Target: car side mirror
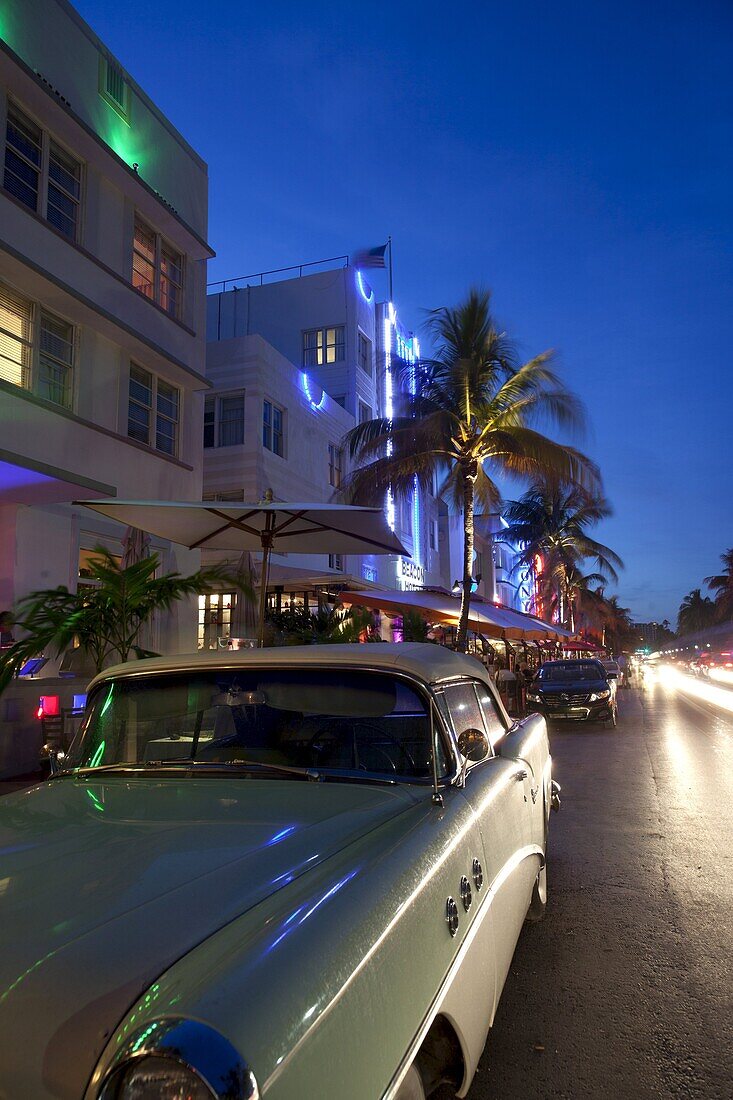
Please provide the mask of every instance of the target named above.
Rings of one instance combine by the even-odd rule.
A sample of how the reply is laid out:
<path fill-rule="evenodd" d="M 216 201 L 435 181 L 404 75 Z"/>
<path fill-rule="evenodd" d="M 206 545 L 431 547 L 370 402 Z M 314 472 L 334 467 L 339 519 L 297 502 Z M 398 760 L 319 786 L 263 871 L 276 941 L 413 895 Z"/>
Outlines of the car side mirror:
<path fill-rule="evenodd" d="M 458 738 L 458 748 L 464 758 L 468 761 L 477 762 L 482 760 L 489 754 L 490 748 L 488 739 L 484 731 L 474 728 L 468 728 L 461 733 Z"/>

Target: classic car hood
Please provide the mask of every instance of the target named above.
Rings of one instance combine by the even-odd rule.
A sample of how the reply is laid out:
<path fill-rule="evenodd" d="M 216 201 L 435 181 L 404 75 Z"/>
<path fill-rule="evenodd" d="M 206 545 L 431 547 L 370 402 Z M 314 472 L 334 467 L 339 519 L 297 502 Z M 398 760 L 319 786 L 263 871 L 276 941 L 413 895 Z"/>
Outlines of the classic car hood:
<path fill-rule="evenodd" d="M 0 922 L 4 945 L 0 961 L 0 1098 L 24 1095 L 79 1098 L 108 1035 L 131 1004 L 165 968 L 219 928 L 356 839 L 413 805 L 415 799 L 405 787 L 237 778 L 129 778 L 117 777 L 66 777 L 0 801 Z M 40 1077 L 31 1089 L 23 1073 L 37 1064 Z"/>

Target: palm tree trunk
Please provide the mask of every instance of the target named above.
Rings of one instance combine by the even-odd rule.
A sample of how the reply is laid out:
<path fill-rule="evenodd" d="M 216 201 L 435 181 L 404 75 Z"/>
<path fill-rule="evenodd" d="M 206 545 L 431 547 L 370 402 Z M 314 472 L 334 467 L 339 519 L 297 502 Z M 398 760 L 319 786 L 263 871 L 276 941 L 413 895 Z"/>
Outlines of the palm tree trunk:
<path fill-rule="evenodd" d="M 473 562 L 474 542 L 474 495 L 477 472 L 473 466 L 464 473 L 463 484 L 464 524 L 464 557 L 460 615 L 456 643 L 456 649 L 465 653 L 467 646 L 468 620 L 469 616 L 472 579 L 471 571 Z"/>

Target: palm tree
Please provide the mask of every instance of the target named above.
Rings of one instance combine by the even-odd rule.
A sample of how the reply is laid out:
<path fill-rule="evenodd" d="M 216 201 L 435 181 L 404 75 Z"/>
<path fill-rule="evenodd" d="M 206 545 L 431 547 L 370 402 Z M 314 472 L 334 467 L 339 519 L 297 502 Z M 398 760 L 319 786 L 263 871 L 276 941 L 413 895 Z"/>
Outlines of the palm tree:
<path fill-rule="evenodd" d="M 589 575 L 591 583 L 607 584 L 609 580 L 618 581 L 617 569 L 624 567 L 621 558 L 608 547 L 591 537 L 587 530 L 611 514 L 610 506 L 600 492 L 589 492 L 581 487 L 546 480 L 536 482 L 518 501 L 510 501 L 503 512 L 509 526 L 502 532 L 502 540 L 522 548 L 515 568 L 528 567 L 533 568 L 540 605 L 536 610 L 543 612 L 556 607 L 559 621 L 567 626 L 573 615 L 569 601 L 568 576 L 579 574 L 579 565 L 588 558 L 597 565 L 597 573 Z"/>
<path fill-rule="evenodd" d="M 678 633 L 683 634 L 693 633 L 707 628 L 716 622 L 716 603 L 708 596 L 702 596 L 700 588 L 692 590 L 682 601 L 678 613 Z"/>
<path fill-rule="evenodd" d="M 603 625 L 603 600 L 602 587 L 608 579 L 602 574 L 593 572 L 583 575 L 575 565 L 571 565 L 566 570 L 561 581 L 562 603 L 567 609 L 567 625 L 574 634 L 580 626 L 582 618 L 590 627 Z M 590 586 L 597 585 L 596 589 Z"/>
<path fill-rule="evenodd" d="M 601 595 L 602 602 L 601 609 L 604 631 L 603 642 L 614 653 L 620 652 L 631 640 L 634 629 L 629 609 L 619 605 L 617 596 L 606 597 Z"/>
<path fill-rule="evenodd" d="M 528 479 L 548 474 L 594 489 L 600 480 L 596 466 L 579 451 L 551 440 L 539 429 L 549 421 L 563 427 L 579 428 L 584 420 L 579 401 L 565 389 L 550 364 L 549 351 L 519 366 L 510 343 L 493 321 L 489 292 L 473 289 L 463 303 L 454 308 L 444 307 L 430 312 L 427 327 L 436 349 L 434 358 L 418 365 L 418 394 L 412 395 L 401 385 L 394 418 L 376 418 L 350 430 L 345 441 L 352 458 L 361 463 L 346 480 L 343 494 L 357 502 L 380 503 L 388 491 L 405 498 L 413 491 L 414 479 L 427 491 L 437 475 L 439 491 L 464 517 L 464 556 L 460 619 L 456 643 L 459 650 L 466 647 L 474 540 L 474 514 L 477 508 L 488 511 L 498 506 L 501 495 L 494 478 L 501 473 Z"/>
<path fill-rule="evenodd" d="M 723 570 L 720 574 L 705 578 L 705 583 L 708 587 L 717 592 L 715 602 L 718 620 L 722 622 L 733 620 L 733 548 L 729 548 L 719 557 L 723 565 Z"/>
<path fill-rule="evenodd" d="M 50 651 L 61 653 L 73 646 L 81 647 L 98 673 L 112 662 L 128 660 L 133 653 L 138 657 L 153 655 L 136 644 L 140 630 L 158 610 L 168 610 L 179 599 L 206 592 L 232 578 L 224 567 L 210 568 L 185 577 L 177 573 L 154 576 L 159 564 L 158 555 L 153 554 L 127 566 L 120 564 L 104 547 L 98 547 L 88 563 L 89 577 L 93 584 L 74 593 L 62 586 L 55 589 L 34 591 L 19 602 L 13 616 L 14 624 L 25 635 L 0 653 L 0 693 L 6 688 L 14 676 L 28 659 Z"/>

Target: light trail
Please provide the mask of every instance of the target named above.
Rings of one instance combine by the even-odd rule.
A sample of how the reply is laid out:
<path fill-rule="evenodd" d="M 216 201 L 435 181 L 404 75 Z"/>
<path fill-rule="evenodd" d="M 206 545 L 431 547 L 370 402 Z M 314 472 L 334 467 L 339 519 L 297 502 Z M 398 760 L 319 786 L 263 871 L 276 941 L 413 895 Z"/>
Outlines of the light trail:
<path fill-rule="evenodd" d="M 711 706 L 733 713 L 733 692 L 705 681 L 700 681 L 668 665 L 662 665 L 656 671 L 656 678 L 658 683 L 669 691 L 677 691 L 688 695 L 707 703 Z"/>

